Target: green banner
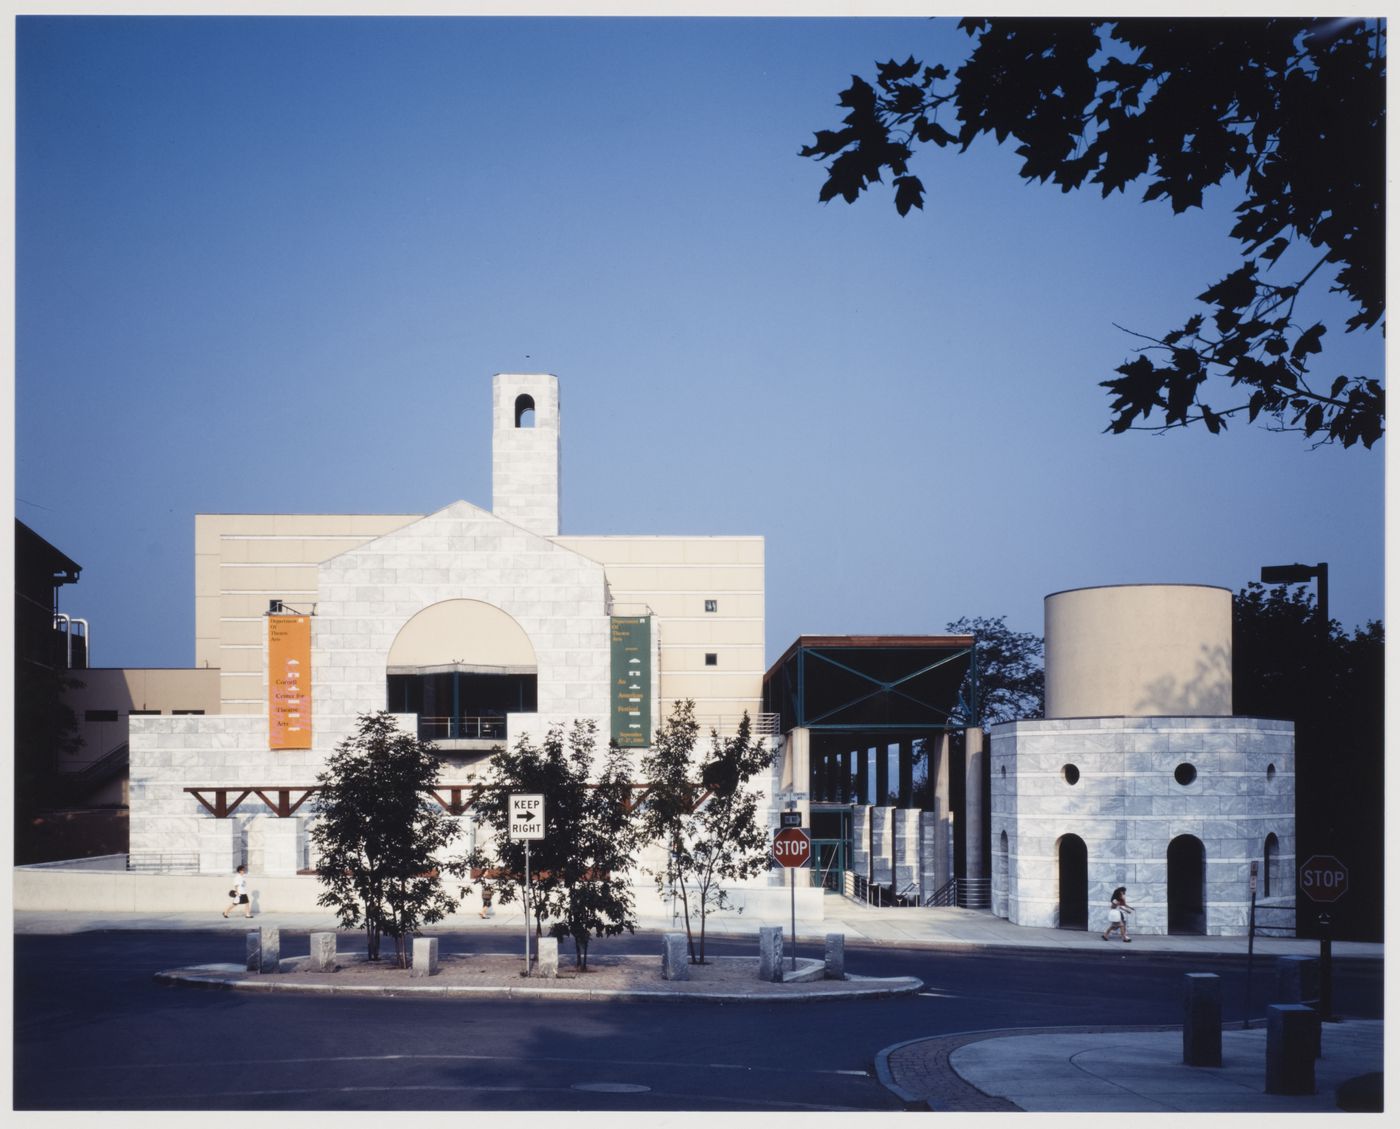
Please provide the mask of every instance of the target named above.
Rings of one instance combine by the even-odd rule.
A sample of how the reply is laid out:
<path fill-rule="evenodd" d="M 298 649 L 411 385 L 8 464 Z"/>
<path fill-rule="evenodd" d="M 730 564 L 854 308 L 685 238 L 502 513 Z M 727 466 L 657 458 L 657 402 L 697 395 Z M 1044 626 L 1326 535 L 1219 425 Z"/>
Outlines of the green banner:
<path fill-rule="evenodd" d="M 651 616 L 635 617 L 611 617 L 612 739 L 622 748 L 648 747 L 650 743 Z"/>

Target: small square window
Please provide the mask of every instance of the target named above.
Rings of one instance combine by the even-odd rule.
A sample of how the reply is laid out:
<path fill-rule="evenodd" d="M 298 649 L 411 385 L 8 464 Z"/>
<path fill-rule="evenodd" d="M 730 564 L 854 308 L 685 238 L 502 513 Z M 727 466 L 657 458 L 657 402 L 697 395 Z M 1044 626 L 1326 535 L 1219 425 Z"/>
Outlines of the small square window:
<path fill-rule="evenodd" d="M 717 599 L 706 599 L 704 602 L 704 609 L 706 613 L 717 613 Z"/>
<path fill-rule="evenodd" d="M 86 722 L 113 722 L 117 721 L 117 711 L 114 709 L 89 709 L 85 711 L 84 718 Z"/>
<path fill-rule="evenodd" d="M 717 653 L 705 653 L 705 666 L 717 666 Z"/>
<path fill-rule="evenodd" d="M 204 715 L 205 711 L 202 709 L 176 709 L 171 711 L 175 715 Z"/>
<path fill-rule="evenodd" d="M 159 716 L 162 712 L 158 709 L 133 709 L 129 711 L 129 716 Z"/>

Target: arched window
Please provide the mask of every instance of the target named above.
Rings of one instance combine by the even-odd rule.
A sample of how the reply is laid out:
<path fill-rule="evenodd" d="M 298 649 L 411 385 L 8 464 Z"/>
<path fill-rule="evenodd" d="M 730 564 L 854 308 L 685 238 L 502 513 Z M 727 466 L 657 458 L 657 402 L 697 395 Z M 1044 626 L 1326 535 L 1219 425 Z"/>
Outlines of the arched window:
<path fill-rule="evenodd" d="M 1268 898 L 1278 882 L 1278 863 L 1279 841 L 1277 835 L 1271 832 L 1266 837 L 1264 844 L 1264 870 L 1263 895 Z"/>
<path fill-rule="evenodd" d="M 534 713 L 537 707 L 537 662 L 533 646 L 523 628 L 506 612 L 490 604 L 470 599 L 450 599 L 423 608 L 403 625 L 389 650 L 387 669 L 387 707 L 393 712 L 418 715 L 419 737 L 438 742 L 478 742 L 482 745 L 443 745 L 452 748 L 481 748 L 506 739 L 508 713 Z"/>
<path fill-rule="evenodd" d="M 533 398 L 528 394 L 522 394 L 517 397 L 515 404 L 515 428 L 533 428 L 535 424 L 535 404 Z"/>

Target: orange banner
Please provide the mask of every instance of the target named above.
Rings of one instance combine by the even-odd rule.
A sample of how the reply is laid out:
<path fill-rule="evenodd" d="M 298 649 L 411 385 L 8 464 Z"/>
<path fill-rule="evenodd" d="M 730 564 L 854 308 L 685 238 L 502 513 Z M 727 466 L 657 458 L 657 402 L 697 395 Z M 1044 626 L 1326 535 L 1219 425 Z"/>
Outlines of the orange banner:
<path fill-rule="evenodd" d="M 308 749 L 312 748 L 311 706 L 311 617 L 296 615 L 268 615 L 269 730 L 270 749 Z"/>

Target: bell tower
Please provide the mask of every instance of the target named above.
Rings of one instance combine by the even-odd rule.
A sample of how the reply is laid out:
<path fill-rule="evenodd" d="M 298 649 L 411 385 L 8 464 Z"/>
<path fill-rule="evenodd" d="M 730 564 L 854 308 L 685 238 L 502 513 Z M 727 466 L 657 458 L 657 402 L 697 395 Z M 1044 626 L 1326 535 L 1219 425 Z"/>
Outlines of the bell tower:
<path fill-rule="evenodd" d="M 495 515 L 542 536 L 554 537 L 559 531 L 560 437 L 558 378 L 550 374 L 499 374 L 493 377 L 492 508 Z"/>

